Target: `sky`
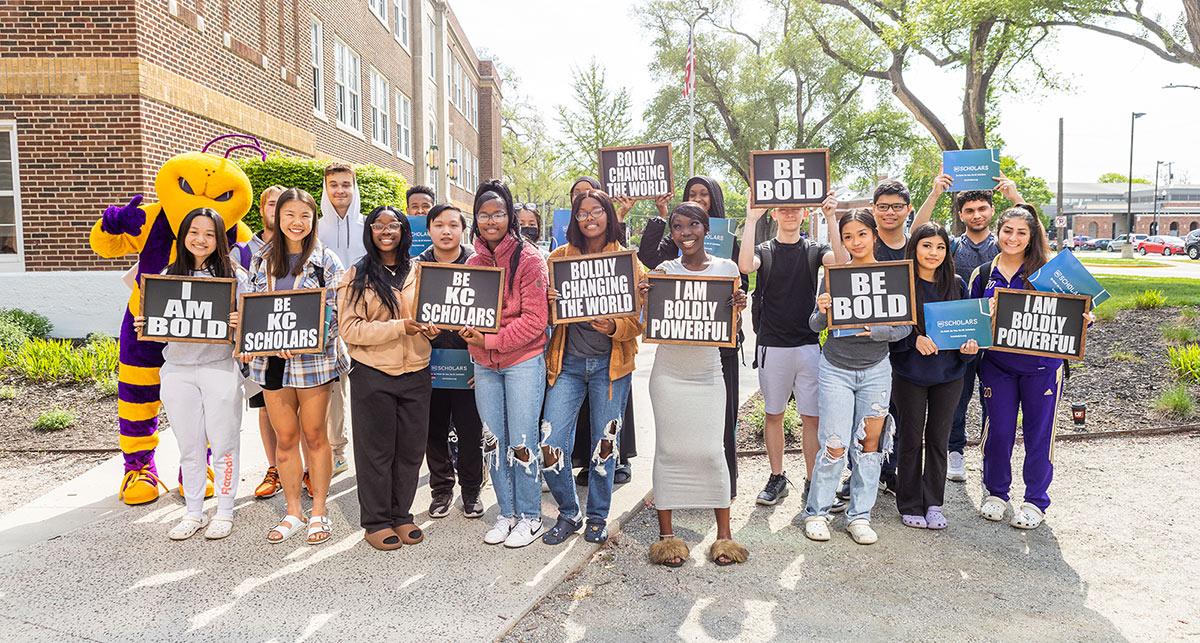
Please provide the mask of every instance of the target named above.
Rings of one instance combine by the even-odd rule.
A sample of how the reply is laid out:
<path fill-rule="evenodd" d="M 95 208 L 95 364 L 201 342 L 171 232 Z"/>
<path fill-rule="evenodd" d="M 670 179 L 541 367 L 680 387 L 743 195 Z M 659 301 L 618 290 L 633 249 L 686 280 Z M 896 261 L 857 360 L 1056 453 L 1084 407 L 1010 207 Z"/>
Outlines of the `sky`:
<path fill-rule="evenodd" d="M 1064 90 L 1004 94 L 1000 100 L 1001 122 L 999 133 L 1007 145 L 1003 151 L 1049 183 L 1056 181 L 1058 157 L 1058 118 L 1064 118 L 1064 182 L 1089 182 L 1106 172 L 1129 172 L 1131 111 L 1147 114 L 1137 120 L 1134 139 L 1134 176 L 1153 181 L 1157 161 L 1172 162 L 1176 182 L 1200 183 L 1200 89 L 1162 89 L 1167 84 L 1200 85 L 1200 69 L 1166 62 L 1144 49 L 1118 39 L 1077 29 L 1061 31 L 1044 57 L 1069 85 Z M 451 5 L 473 46 L 496 57 L 520 78 L 519 86 L 507 82 L 501 91 L 506 95 L 514 90 L 538 108 L 550 129 L 556 131 L 555 105 L 571 104 L 571 68 L 585 66 L 593 57 L 607 68 L 609 84 L 629 89 L 636 118 L 635 131 L 642 131 L 641 114 L 656 90 L 647 66 L 653 55 L 651 39 L 632 14 L 633 0 L 451 0 Z M 918 65 L 905 75 L 917 93 L 956 134 L 961 134 L 961 71 L 944 72 L 929 65 Z M 1163 4 L 1164 10 L 1179 12 L 1178 3 Z M 937 92 L 938 85 L 945 85 L 948 91 Z M 1162 181 L 1168 180 L 1163 166 Z"/>

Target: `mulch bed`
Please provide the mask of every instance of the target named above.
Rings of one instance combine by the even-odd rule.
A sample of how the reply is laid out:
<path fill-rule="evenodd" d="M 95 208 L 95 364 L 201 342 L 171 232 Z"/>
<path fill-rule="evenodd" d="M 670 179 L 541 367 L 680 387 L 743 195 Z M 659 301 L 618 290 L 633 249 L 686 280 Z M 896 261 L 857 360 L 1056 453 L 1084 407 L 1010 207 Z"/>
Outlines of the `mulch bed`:
<path fill-rule="evenodd" d="M 29 381 L 11 373 L 0 374 L 0 385 L 17 387 L 17 396 L 11 400 L 0 400 L 0 451 L 13 449 L 34 450 L 118 449 L 117 396 L 102 397 L 93 383 L 59 382 L 39 382 Z M 42 431 L 31 428 L 35 420 L 43 413 L 57 408 L 69 410 L 76 415 L 73 425 L 60 431 Z M 164 414 L 160 414 L 160 426 L 165 428 L 166 419 Z"/>
<path fill-rule="evenodd" d="M 1155 410 L 1155 401 L 1163 390 L 1174 385 L 1175 379 L 1168 366 L 1167 349 L 1169 345 L 1160 332 L 1163 326 L 1183 322 L 1179 308 L 1162 308 L 1147 311 L 1121 310 L 1113 321 L 1098 321 L 1087 333 L 1085 360 L 1071 363 L 1070 376 L 1065 382 L 1057 419 L 1059 433 L 1102 432 L 1169 426 L 1194 421 L 1165 414 Z M 760 426 L 749 426 L 743 419 L 738 436 L 738 450 L 760 450 L 764 448 Z M 972 401 L 968 411 L 967 436 L 969 440 L 979 440 L 981 427 L 977 395 Z M 1074 424 L 1071 409 L 1073 403 L 1086 403 L 1086 426 L 1078 427 Z M 762 400 L 757 394 L 743 405 L 739 417 L 744 418 L 748 409 Z M 800 448 L 799 430 L 794 435 L 786 437 L 786 448 Z M 1114 352 L 1130 353 L 1140 360 L 1135 362 L 1110 358 Z M 1200 385 L 1189 386 L 1194 398 L 1200 399 Z"/>

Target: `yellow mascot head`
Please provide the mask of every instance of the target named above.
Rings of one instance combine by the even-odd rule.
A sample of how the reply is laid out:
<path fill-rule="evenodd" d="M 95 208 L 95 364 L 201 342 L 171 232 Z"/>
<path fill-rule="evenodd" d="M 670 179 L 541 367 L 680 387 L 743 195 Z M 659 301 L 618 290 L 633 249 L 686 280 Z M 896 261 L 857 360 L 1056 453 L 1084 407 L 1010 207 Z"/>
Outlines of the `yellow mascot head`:
<path fill-rule="evenodd" d="M 238 226 L 237 242 L 248 241 L 251 231 L 240 221 L 251 207 L 253 196 L 251 182 L 241 168 L 228 157 L 231 151 L 241 148 L 249 148 L 258 151 L 265 161 L 266 155 L 255 138 L 247 135 L 231 134 L 212 139 L 200 152 L 187 152 L 171 158 L 160 169 L 155 180 L 155 193 L 174 233 L 179 235 L 179 227 L 188 213 L 197 208 L 211 208 L 220 214 L 228 230 Z M 225 138 L 248 138 L 254 143 L 236 145 L 228 149 L 223 157 L 208 152 L 209 147 Z"/>

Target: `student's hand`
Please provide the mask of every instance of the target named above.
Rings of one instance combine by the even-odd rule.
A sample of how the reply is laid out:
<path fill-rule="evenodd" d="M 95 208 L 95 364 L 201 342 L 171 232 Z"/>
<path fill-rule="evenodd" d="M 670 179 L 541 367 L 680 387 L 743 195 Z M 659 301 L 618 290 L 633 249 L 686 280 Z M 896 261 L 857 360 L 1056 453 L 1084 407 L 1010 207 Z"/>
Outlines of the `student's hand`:
<path fill-rule="evenodd" d="M 939 175 L 934 179 L 931 193 L 934 198 L 936 198 L 947 191 L 952 187 L 953 179 L 940 168 L 939 171 Z"/>
<path fill-rule="evenodd" d="M 140 332 L 144 326 L 145 316 L 135 316 L 134 319 L 133 324 L 136 332 Z"/>
<path fill-rule="evenodd" d="M 1095 318 L 1094 313 L 1086 312 L 1082 314 L 1086 324 L 1090 325 L 1094 322 Z"/>
<path fill-rule="evenodd" d="M 552 287 L 547 287 L 547 298 L 550 305 L 553 305 L 559 297 L 557 290 Z"/>
<path fill-rule="evenodd" d="M 822 293 L 817 297 L 816 302 L 818 309 L 822 314 L 827 314 L 831 305 L 831 294 L 827 293 Z"/>
<path fill-rule="evenodd" d="M 291 351 L 285 350 L 280 350 L 277 355 L 280 359 L 289 360 L 293 358 Z"/>
<path fill-rule="evenodd" d="M 767 208 L 752 208 L 751 205 L 750 192 L 747 190 L 746 199 L 746 222 L 748 226 L 754 224 L 761 219 L 763 215 L 767 212 Z"/>
<path fill-rule="evenodd" d="M 731 298 L 731 303 L 734 308 L 739 311 L 745 308 L 747 303 L 747 297 L 746 292 L 737 287 L 734 292 Z"/>
<path fill-rule="evenodd" d="M 484 334 L 471 327 L 464 327 L 459 333 L 463 340 L 470 345 L 480 348 L 485 348 Z"/>
<path fill-rule="evenodd" d="M 589 321 L 592 329 L 605 335 L 610 336 L 614 334 L 616 330 L 616 323 L 611 319 L 594 319 Z"/>
<path fill-rule="evenodd" d="M 654 205 L 657 210 L 660 217 L 666 220 L 668 216 L 668 210 L 672 195 L 670 194 L 663 194 L 654 198 Z"/>
<path fill-rule="evenodd" d="M 636 203 L 636 199 L 629 196 L 622 195 L 616 197 L 613 199 L 617 204 L 616 214 L 619 222 L 624 222 L 627 215 Z"/>
<path fill-rule="evenodd" d="M 240 316 L 239 312 L 235 310 L 230 313 L 229 320 L 229 325 L 231 329 L 236 329 L 240 322 Z"/>
<path fill-rule="evenodd" d="M 967 355 L 973 355 L 977 354 L 979 350 L 979 346 L 976 340 L 970 339 L 962 344 L 960 348 L 960 352 Z"/>
<path fill-rule="evenodd" d="M 234 357 L 240 362 L 244 364 L 250 363 L 254 358 L 254 356 L 247 354 L 237 352 L 237 348 L 235 345 L 234 352 Z"/>
<path fill-rule="evenodd" d="M 410 336 L 425 332 L 426 328 L 426 325 L 418 323 L 412 319 L 401 319 L 403 330 L 405 335 Z"/>
<path fill-rule="evenodd" d="M 828 192 L 826 197 L 821 205 L 821 210 L 827 221 L 831 223 L 836 222 L 836 210 L 838 205 L 838 201 L 835 195 L 835 191 L 831 188 Z"/>
<path fill-rule="evenodd" d="M 643 298 L 646 297 L 651 287 L 649 280 L 644 280 L 638 283 L 637 288 L 639 293 Z"/>
<path fill-rule="evenodd" d="M 989 300 L 989 316 L 994 318 L 997 304 L 997 296 L 994 294 Z"/>
<path fill-rule="evenodd" d="M 927 336 L 923 335 L 919 335 L 916 339 L 915 347 L 921 355 L 926 356 L 938 354 L 938 349 L 935 343 Z"/>
<path fill-rule="evenodd" d="M 995 190 L 1007 199 L 1015 204 L 1024 203 L 1024 199 L 1019 193 L 1016 185 L 1014 181 L 1004 176 L 1001 171 L 1000 176 L 992 178 L 998 182 Z"/>
<path fill-rule="evenodd" d="M 425 330 L 423 331 L 426 337 L 431 340 L 436 339 L 442 331 L 437 325 L 433 323 L 425 324 Z"/>

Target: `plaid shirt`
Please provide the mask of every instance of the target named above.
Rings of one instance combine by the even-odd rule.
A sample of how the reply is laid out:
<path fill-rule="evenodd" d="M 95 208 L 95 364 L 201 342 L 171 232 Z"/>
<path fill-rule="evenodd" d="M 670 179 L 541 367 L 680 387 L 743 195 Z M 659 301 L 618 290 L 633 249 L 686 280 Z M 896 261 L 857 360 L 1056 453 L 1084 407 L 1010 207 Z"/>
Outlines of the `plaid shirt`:
<path fill-rule="evenodd" d="M 344 270 L 337 256 L 318 240 L 296 280 L 293 289 L 313 289 L 321 287 L 315 268 L 322 267 L 327 309 L 333 314 L 327 314 L 327 322 L 324 353 L 297 355 L 286 361 L 282 385 L 289 388 L 309 388 L 325 384 L 348 372 L 350 367 L 346 347 L 338 335 L 338 327 L 336 303 L 336 287 L 341 281 Z M 265 258 L 271 248 L 269 243 L 253 256 L 250 268 L 251 282 L 254 292 L 269 292 Z M 265 377 L 268 361 L 268 356 L 256 356 L 250 363 L 250 378 L 262 387 L 266 382 Z"/>

